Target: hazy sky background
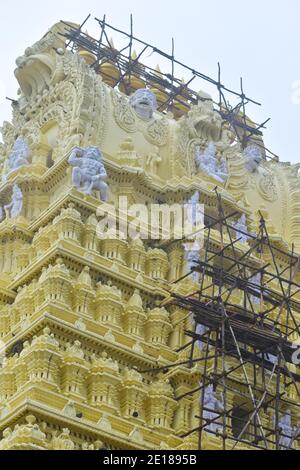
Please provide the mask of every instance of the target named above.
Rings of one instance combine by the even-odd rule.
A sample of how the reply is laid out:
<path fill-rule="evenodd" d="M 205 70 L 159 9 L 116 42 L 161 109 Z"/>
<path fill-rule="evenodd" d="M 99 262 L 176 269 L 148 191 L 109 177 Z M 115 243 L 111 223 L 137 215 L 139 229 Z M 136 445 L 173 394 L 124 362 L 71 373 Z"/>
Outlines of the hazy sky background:
<path fill-rule="evenodd" d="M 96 16 L 100 18 L 106 13 L 108 21 L 120 29 L 129 28 L 129 16 L 131 12 L 134 17 L 134 34 L 159 48 L 170 52 L 172 36 L 175 40 L 175 54 L 177 59 L 214 78 L 217 76 L 217 61 L 222 65 L 222 81 L 228 87 L 239 90 L 240 76 L 244 79 L 245 93 L 263 104 L 262 108 L 251 106 L 247 114 L 257 122 L 261 122 L 271 116 L 272 119 L 265 134 L 265 144 L 284 161 L 300 162 L 300 39 L 299 35 L 300 7 L 300 0 L 252 0 L 246 3 L 239 0 L 186 0 L 182 2 L 171 0 L 83 0 L 55 0 L 39 2 L 35 0 L 11 0 L 1 3 L 0 29 L 1 51 L 0 74 L 0 123 L 11 118 L 10 105 L 5 96 L 16 98 L 17 83 L 14 77 L 15 59 L 24 52 L 25 48 L 40 39 L 50 27 L 61 19 L 79 23 L 91 12 L 92 16 L 87 26 L 88 31 L 98 37 L 99 31 L 93 19 Z M 207 89 L 205 83 L 200 87 Z"/>

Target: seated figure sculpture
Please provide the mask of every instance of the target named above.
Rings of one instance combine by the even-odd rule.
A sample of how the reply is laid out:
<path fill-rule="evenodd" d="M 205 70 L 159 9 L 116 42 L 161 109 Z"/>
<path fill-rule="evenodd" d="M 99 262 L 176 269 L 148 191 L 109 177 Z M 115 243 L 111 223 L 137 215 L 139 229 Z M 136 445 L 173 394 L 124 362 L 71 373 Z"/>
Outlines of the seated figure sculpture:
<path fill-rule="evenodd" d="M 144 120 L 150 120 L 153 116 L 153 115 L 157 108 L 157 101 L 155 96 L 150 90 L 142 88 L 144 89 L 139 89 L 132 95 L 130 99 L 130 103 L 132 107 L 140 118 Z"/>
<path fill-rule="evenodd" d="M 108 198 L 108 186 L 105 181 L 107 178 L 107 174 L 102 159 L 102 155 L 99 149 L 93 146 L 84 149 L 77 147 L 73 149 L 68 161 L 71 166 L 73 166 L 72 180 L 75 187 L 86 194 L 91 195 L 93 190 L 96 190 L 100 192 L 100 199 L 105 202 Z"/>
<path fill-rule="evenodd" d="M 216 156 L 216 148 L 213 142 L 210 142 L 204 152 L 202 154 L 199 145 L 196 149 L 195 157 L 195 161 L 197 169 L 203 173 L 203 174 L 212 178 L 216 181 L 223 184 L 225 183 L 228 177 L 228 173 L 226 163 L 223 159 L 219 162 Z"/>

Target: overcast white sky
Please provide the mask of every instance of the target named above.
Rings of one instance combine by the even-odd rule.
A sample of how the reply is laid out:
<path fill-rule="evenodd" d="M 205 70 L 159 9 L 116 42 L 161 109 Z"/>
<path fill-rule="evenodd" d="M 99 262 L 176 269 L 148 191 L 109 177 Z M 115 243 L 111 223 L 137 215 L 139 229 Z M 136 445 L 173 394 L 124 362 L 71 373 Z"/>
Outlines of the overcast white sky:
<path fill-rule="evenodd" d="M 265 133 L 265 144 L 284 161 L 300 162 L 300 40 L 299 36 L 300 8 L 300 0 L 252 0 L 247 2 L 239 0 L 186 0 L 182 2 L 171 0 L 55 0 L 38 2 L 37 0 L 2 0 L 0 12 L 0 40 L 1 46 L 0 69 L 0 123 L 10 119 L 10 104 L 5 100 L 5 96 L 16 98 L 17 83 L 14 77 L 15 59 L 23 53 L 24 49 L 42 37 L 49 27 L 61 19 L 80 23 L 90 13 L 101 18 L 106 13 L 107 21 L 119 28 L 128 28 L 130 12 L 134 15 L 134 31 L 135 35 L 166 51 L 170 51 L 172 36 L 175 40 L 175 52 L 177 59 L 212 77 L 216 77 L 217 62 L 220 61 L 222 68 L 222 81 L 230 88 L 239 89 L 239 79 L 243 77 L 246 94 L 264 104 L 261 108 L 253 107 L 249 108 L 250 116 L 259 123 L 270 117 L 272 118 Z M 87 27 L 90 33 L 99 33 L 92 18 Z"/>

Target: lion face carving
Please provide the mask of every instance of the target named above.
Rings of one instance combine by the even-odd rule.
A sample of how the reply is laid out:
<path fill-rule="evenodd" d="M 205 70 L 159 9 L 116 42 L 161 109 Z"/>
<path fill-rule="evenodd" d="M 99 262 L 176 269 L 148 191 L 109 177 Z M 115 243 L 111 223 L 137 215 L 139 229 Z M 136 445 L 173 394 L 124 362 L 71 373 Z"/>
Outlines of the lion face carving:
<path fill-rule="evenodd" d="M 24 55 L 17 58 L 16 62 L 17 68 L 15 74 L 20 86 L 22 97 L 28 99 L 42 93 L 46 88 L 57 80 L 58 61 L 62 59 L 61 55 L 64 55 L 65 49 L 65 41 L 61 34 L 67 30 L 65 25 L 60 22 L 53 26 L 42 39 L 37 42 L 32 46 L 26 49 Z M 65 77 L 59 76 L 59 80 Z"/>
<path fill-rule="evenodd" d="M 245 164 L 246 168 L 249 172 L 254 173 L 257 171 L 259 166 L 262 161 L 262 156 L 261 151 L 259 147 L 255 145 L 250 145 L 244 150 Z"/>
<path fill-rule="evenodd" d="M 153 115 L 157 108 L 157 103 L 155 95 L 151 91 L 147 89 L 139 89 L 132 95 L 130 99 L 130 103 L 132 107 L 135 111 L 138 116 L 142 119 L 147 120 L 152 119 Z"/>

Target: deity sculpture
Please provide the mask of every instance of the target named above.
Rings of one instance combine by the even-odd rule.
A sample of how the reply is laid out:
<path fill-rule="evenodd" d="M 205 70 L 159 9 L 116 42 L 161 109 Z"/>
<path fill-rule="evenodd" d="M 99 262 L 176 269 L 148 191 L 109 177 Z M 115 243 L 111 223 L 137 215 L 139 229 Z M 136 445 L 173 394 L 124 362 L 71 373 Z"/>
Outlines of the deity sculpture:
<path fill-rule="evenodd" d="M 5 171 L 3 177 L 3 181 L 5 182 L 9 173 L 22 167 L 30 164 L 28 160 L 29 156 L 29 148 L 23 137 L 18 137 L 14 145 L 12 152 L 9 156 L 6 164 Z"/>
<path fill-rule="evenodd" d="M 199 227 L 199 224 L 203 224 L 203 209 L 201 205 L 200 207 L 200 192 L 196 191 L 193 195 L 188 201 L 187 206 L 187 220 L 189 224 L 193 227 Z"/>
<path fill-rule="evenodd" d="M 257 305 L 260 304 L 261 290 L 262 282 L 262 278 L 261 273 L 257 273 L 257 274 L 253 276 L 249 279 L 252 284 L 253 284 L 252 288 L 256 288 L 254 287 L 257 286 L 257 289 L 255 289 L 257 292 L 258 296 L 252 295 L 250 296 L 251 300 L 252 303 Z"/>
<path fill-rule="evenodd" d="M 188 273 L 192 272 L 191 277 L 192 281 L 196 283 L 199 282 L 200 274 L 199 272 L 193 270 L 197 264 L 198 261 L 200 261 L 200 250 L 202 246 L 199 240 L 197 239 L 196 239 L 192 242 L 185 243 L 183 244 L 185 251 L 185 259 L 187 267 L 187 271 Z"/>
<path fill-rule="evenodd" d="M 248 231 L 246 220 L 246 216 L 244 213 L 239 220 L 233 225 L 236 230 L 236 239 L 237 239 L 242 243 L 247 243 L 247 242 L 249 238 L 247 235 Z"/>
<path fill-rule="evenodd" d="M 195 331 L 196 334 L 202 336 L 204 336 L 207 331 L 207 328 L 203 325 L 199 323 L 198 322 Z M 197 346 L 200 351 L 203 351 L 204 347 L 204 343 L 200 340 L 197 340 L 196 343 Z"/>
<path fill-rule="evenodd" d="M 198 170 L 207 176 L 212 178 L 219 183 L 224 184 L 228 177 L 228 173 L 227 166 L 225 160 L 218 161 L 216 154 L 216 148 L 213 142 L 210 143 L 202 154 L 199 145 L 196 149 L 195 158 L 195 162 Z"/>
<path fill-rule="evenodd" d="M 281 436 L 279 440 L 279 445 L 282 451 L 283 450 L 287 450 L 291 448 L 292 441 L 293 431 L 291 420 L 291 412 L 287 411 L 285 415 L 284 415 L 279 419 L 279 423 L 280 433 Z"/>
<path fill-rule="evenodd" d="M 254 173 L 257 171 L 260 164 L 262 160 L 262 156 L 260 148 L 256 145 L 250 145 L 244 149 L 244 154 L 243 152 L 246 161 L 245 166 L 248 171 L 252 173 Z"/>
<path fill-rule="evenodd" d="M 71 166 L 73 166 L 72 180 L 75 187 L 86 194 L 91 195 L 93 190 L 98 190 L 100 193 L 100 199 L 105 202 L 108 198 L 108 186 L 105 181 L 107 178 L 107 174 L 102 159 L 102 154 L 98 148 L 92 146 L 84 149 L 77 147 L 73 149 L 68 161 Z"/>
<path fill-rule="evenodd" d="M 155 95 L 149 90 L 142 88 L 144 89 L 139 89 L 132 95 L 130 99 L 130 103 L 132 107 L 140 118 L 144 120 L 150 120 L 153 116 L 153 115 L 157 108 L 157 103 Z"/>
<path fill-rule="evenodd" d="M 213 390 L 213 386 L 212 384 L 205 388 L 204 395 L 203 412 L 203 418 L 210 421 L 215 419 L 215 421 L 206 425 L 204 429 L 217 433 L 221 426 L 219 418 L 217 421 L 218 416 L 219 416 L 221 411 L 223 411 L 224 407 L 223 403 L 217 399 L 215 391 Z"/>
<path fill-rule="evenodd" d="M 3 207 L 7 218 L 17 218 L 21 213 L 23 205 L 23 195 L 21 190 L 17 184 L 14 184 L 12 192 L 11 203 Z"/>

